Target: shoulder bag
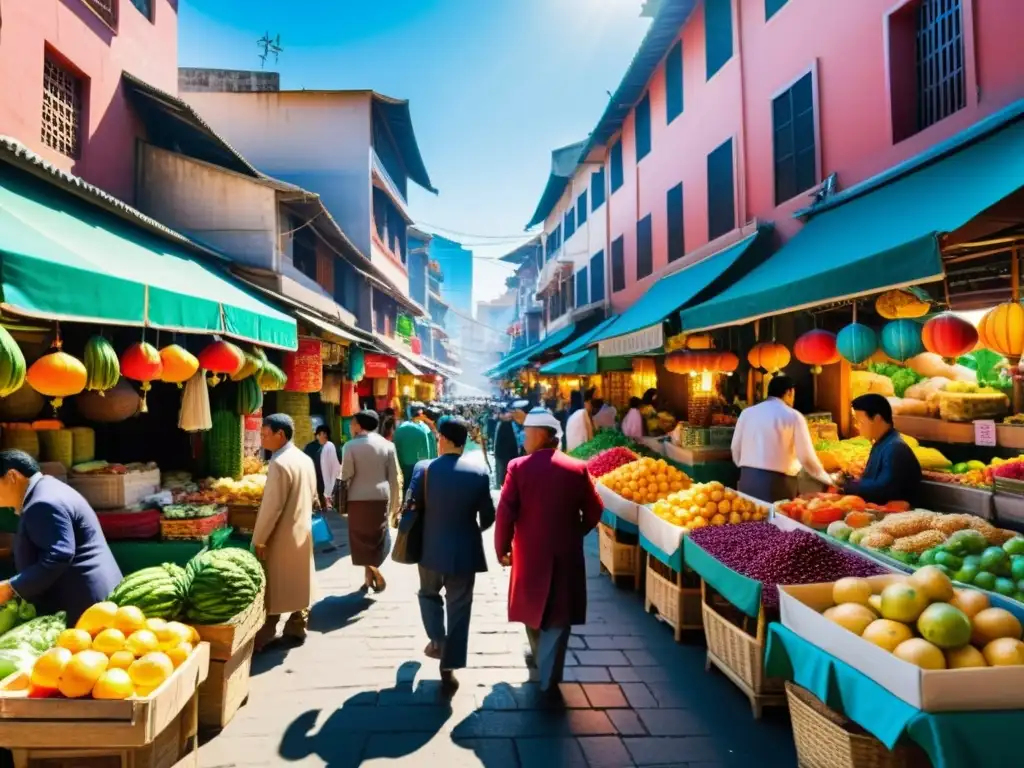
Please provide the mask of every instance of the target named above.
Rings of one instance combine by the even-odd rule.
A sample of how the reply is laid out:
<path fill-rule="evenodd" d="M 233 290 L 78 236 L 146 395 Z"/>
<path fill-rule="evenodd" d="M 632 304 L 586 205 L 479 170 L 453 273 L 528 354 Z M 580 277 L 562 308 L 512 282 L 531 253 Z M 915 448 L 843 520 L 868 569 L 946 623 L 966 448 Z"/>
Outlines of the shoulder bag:
<path fill-rule="evenodd" d="M 417 499 L 411 496 L 405 499 L 400 515 L 399 525 L 391 555 L 393 561 L 403 564 L 418 564 L 422 556 L 423 540 L 423 517 L 426 510 L 427 488 L 429 469 L 425 469 L 423 479 L 421 498 Z"/>

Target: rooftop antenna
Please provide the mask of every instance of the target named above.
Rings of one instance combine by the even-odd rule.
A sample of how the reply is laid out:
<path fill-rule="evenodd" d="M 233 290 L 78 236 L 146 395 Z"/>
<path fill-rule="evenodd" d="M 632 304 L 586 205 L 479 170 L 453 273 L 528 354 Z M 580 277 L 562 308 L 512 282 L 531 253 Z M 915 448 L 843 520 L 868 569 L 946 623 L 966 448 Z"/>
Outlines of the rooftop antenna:
<path fill-rule="evenodd" d="M 271 39 L 268 32 L 256 42 L 261 52 L 259 55 L 261 62 L 261 68 L 265 68 L 266 62 L 269 56 L 273 56 L 275 65 L 278 62 L 279 54 L 283 52 L 281 45 L 280 34 Z"/>

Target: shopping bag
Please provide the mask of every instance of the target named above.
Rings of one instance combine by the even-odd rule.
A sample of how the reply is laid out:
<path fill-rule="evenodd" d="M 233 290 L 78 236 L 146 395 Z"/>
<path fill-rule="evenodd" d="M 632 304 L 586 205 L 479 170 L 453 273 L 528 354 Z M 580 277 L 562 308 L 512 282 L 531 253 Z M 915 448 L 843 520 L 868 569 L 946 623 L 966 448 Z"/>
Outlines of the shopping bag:
<path fill-rule="evenodd" d="M 312 531 L 314 546 L 322 546 L 333 542 L 333 535 L 326 520 L 320 512 L 314 512 L 312 518 Z"/>
<path fill-rule="evenodd" d="M 425 511 L 426 492 L 428 471 L 424 470 L 422 491 L 418 500 L 410 494 L 403 505 L 391 557 L 393 561 L 403 564 L 418 564 L 422 556 L 423 538 L 423 515 Z"/>

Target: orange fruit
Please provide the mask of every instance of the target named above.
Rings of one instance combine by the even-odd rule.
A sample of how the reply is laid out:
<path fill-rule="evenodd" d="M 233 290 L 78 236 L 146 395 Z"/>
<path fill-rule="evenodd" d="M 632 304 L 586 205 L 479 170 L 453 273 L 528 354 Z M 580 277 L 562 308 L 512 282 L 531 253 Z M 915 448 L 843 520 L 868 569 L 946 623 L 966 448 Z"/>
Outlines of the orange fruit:
<path fill-rule="evenodd" d="M 157 650 L 159 646 L 158 639 L 152 630 L 144 629 L 136 632 L 127 638 L 125 649 L 133 653 L 134 656 L 140 657 L 146 654 Z"/>
<path fill-rule="evenodd" d="M 97 634 L 92 643 L 92 648 L 109 656 L 123 649 L 127 639 L 121 630 L 114 628 L 109 628 L 103 630 Z"/>
<path fill-rule="evenodd" d="M 77 621 L 75 628 L 84 630 L 93 636 L 103 629 L 113 626 L 118 609 L 115 603 L 107 601 L 95 604 L 87 609 Z"/>
<path fill-rule="evenodd" d="M 133 684 L 127 671 L 120 668 L 109 668 L 100 675 L 92 690 L 92 698 L 102 700 L 122 700 L 131 697 L 135 692 Z"/>
<path fill-rule="evenodd" d="M 174 668 L 178 668 L 188 657 L 192 651 L 192 645 L 187 642 L 181 642 L 176 646 L 166 651 L 166 654 L 171 661 Z"/>
<path fill-rule="evenodd" d="M 92 650 L 85 650 L 74 655 L 61 674 L 58 691 L 67 698 L 81 698 L 89 695 L 102 674 L 106 671 L 109 661 L 105 654 Z"/>
<path fill-rule="evenodd" d="M 113 627 L 120 630 L 126 637 L 141 629 L 145 628 L 146 619 L 141 609 L 135 606 L 122 606 L 117 612 L 114 618 Z"/>
<path fill-rule="evenodd" d="M 134 662 L 129 669 L 128 673 L 134 685 L 146 688 L 155 688 L 159 686 L 173 674 L 174 666 L 170 658 L 164 652 L 154 652 L 146 654 Z"/>
<path fill-rule="evenodd" d="M 109 661 L 108 668 L 128 669 L 135 660 L 135 656 L 131 651 L 125 650 L 119 650 L 109 656 Z"/>
<path fill-rule="evenodd" d="M 46 651 L 38 658 L 33 666 L 30 677 L 31 685 L 43 688 L 56 689 L 59 684 L 60 677 L 66 667 L 73 657 L 73 653 L 66 648 L 55 647 Z"/>
<path fill-rule="evenodd" d="M 67 629 L 61 632 L 56 642 L 56 646 L 70 650 L 74 654 L 89 649 L 92 644 L 92 637 L 89 632 L 83 629 L 72 628 L 74 629 Z"/>

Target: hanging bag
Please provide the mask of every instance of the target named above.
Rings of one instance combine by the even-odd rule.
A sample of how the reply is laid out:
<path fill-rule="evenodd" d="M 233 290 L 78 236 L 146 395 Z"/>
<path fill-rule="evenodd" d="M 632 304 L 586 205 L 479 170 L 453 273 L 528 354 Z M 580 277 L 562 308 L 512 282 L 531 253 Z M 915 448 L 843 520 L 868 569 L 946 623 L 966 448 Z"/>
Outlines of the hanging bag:
<path fill-rule="evenodd" d="M 411 495 L 406 498 L 401 511 L 398 529 L 391 555 L 392 559 L 397 563 L 413 565 L 418 564 L 422 556 L 423 540 L 423 517 L 426 511 L 427 485 L 429 469 L 424 469 L 422 488 L 419 500 Z"/>

